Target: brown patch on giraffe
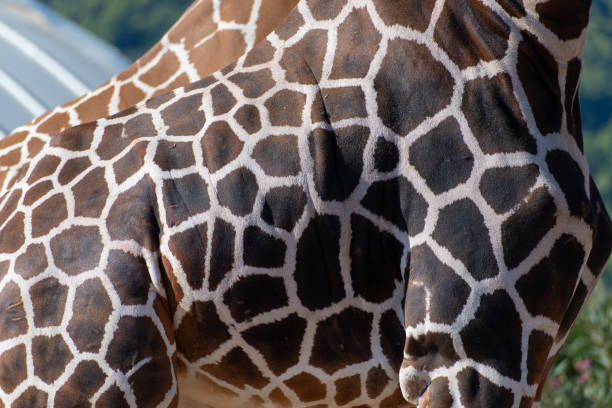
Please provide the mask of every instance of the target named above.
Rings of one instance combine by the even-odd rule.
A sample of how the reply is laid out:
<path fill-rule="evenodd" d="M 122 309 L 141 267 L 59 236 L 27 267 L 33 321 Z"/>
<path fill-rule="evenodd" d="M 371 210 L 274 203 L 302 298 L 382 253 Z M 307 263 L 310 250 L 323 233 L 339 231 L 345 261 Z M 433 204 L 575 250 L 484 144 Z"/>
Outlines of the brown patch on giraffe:
<path fill-rule="evenodd" d="M 52 229 L 59 226 L 61 222 L 68 218 L 67 204 L 63 194 L 56 194 L 46 200 L 35 208 L 32 213 L 32 237 L 35 238 L 48 234 Z"/>
<path fill-rule="evenodd" d="M 50 135 L 54 135 L 60 132 L 69 126 L 70 120 L 70 115 L 64 111 L 55 113 L 39 125 L 36 132 Z"/>
<path fill-rule="evenodd" d="M 169 249 L 175 256 L 181 265 L 187 281 L 192 290 L 197 290 L 202 288 L 206 270 L 207 232 L 207 224 L 198 224 L 182 232 L 177 233 L 171 236 L 168 243 Z"/>
<path fill-rule="evenodd" d="M 201 358 L 206 356 L 213 352 L 222 344 L 231 338 L 227 326 L 219 319 L 219 315 L 213 302 L 194 302 L 191 306 L 189 310 L 184 316 L 176 331 L 177 350 L 190 362 L 194 362 Z"/>
<path fill-rule="evenodd" d="M 229 208 L 236 216 L 246 216 L 252 212 L 255 201 L 259 188 L 256 177 L 251 171 L 243 166 L 227 175 L 224 179 L 220 180 L 217 184 L 217 192 L 219 203 L 223 206 Z"/>
<path fill-rule="evenodd" d="M 340 226 L 339 217 L 332 215 L 316 215 L 310 222 L 302 234 L 297 245 L 296 264 L 293 278 L 297 284 L 297 295 L 304 306 L 313 311 L 331 306 L 335 302 L 339 301 L 345 297 L 344 284 L 341 273 L 339 259 L 340 243 Z"/>
<path fill-rule="evenodd" d="M 189 76 L 185 73 L 183 73 L 174 80 L 164 88 L 158 90 L 153 93 L 152 97 L 160 96 L 166 94 L 171 94 L 173 97 L 174 90 L 183 87 L 187 85 L 191 82 Z"/>
<path fill-rule="evenodd" d="M 142 101 L 147 96 L 142 90 L 132 83 L 129 82 L 121 86 L 119 93 L 119 104 L 118 106 L 119 110 L 123 110 L 133 106 Z"/>
<path fill-rule="evenodd" d="M 306 100 L 306 95 L 300 92 L 285 89 L 276 93 L 267 100 L 264 104 L 269 113 L 270 121 L 273 126 L 301 126 L 302 122 L 302 114 Z"/>
<path fill-rule="evenodd" d="M 513 404 L 513 394 L 510 389 L 498 386 L 483 376 L 473 368 L 467 367 L 457 374 L 457 378 L 460 395 L 461 404 L 468 408 L 485 407 L 510 408 Z"/>
<path fill-rule="evenodd" d="M 100 280 L 96 278 L 87 280 L 76 289 L 72 310 L 77 310 L 79 313 L 74 314 L 68 325 L 67 330 L 74 343 L 80 352 L 90 352 L 95 353 L 99 350 L 105 330 L 105 326 L 113 309 L 112 304 Z"/>
<path fill-rule="evenodd" d="M 18 164 L 21 158 L 21 150 L 19 149 L 15 149 L 11 151 L 6 153 L 1 156 L 0 157 L 0 166 L 8 167 L 10 166 L 14 166 Z"/>
<path fill-rule="evenodd" d="M 117 184 L 121 184 L 134 174 L 142 169 L 144 165 L 144 157 L 146 154 L 146 150 L 148 146 L 148 142 L 142 141 L 133 145 L 128 153 L 114 163 L 113 168 Z"/>
<path fill-rule="evenodd" d="M 469 1 L 460 3 L 449 2 L 445 3 L 444 8 L 436 25 L 434 35 L 435 41 L 461 69 L 474 65 L 481 61 L 490 61 L 503 58 L 508 47 L 510 29 L 499 16 L 494 13 L 489 7 L 477 0 L 467 0 Z"/>
<path fill-rule="evenodd" d="M 239 72 L 229 77 L 230 80 L 241 88 L 245 97 L 250 98 L 257 98 L 261 96 L 270 89 L 273 88 L 276 83 L 273 78 L 271 70 L 266 68 L 258 71 L 243 72 Z"/>
<path fill-rule="evenodd" d="M 441 245 L 447 248 L 452 255 L 461 261 L 472 277 L 480 281 L 486 279 L 496 277 L 499 273 L 499 266 L 495 257 L 490 235 L 484 217 L 475 203 L 470 198 L 464 198 L 451 203 L 440 210 L 438 220 L 432 237 Z M 467 251 L 465 247 L 465 242 L 471 242 L 471 247 Z M 453 324 L 451 319 L 447 324 Z M 445 297 L 441 293 L 440 298 Z M 512 246 L 512 250 L 516 247 Z"/>
<path fill-rule="evenodd" d="M 24 224 L 25 214 L 19 212 L 13 215 L 0 232 L 0 253 L 13 253 L 19 249 L 24 244 L 25 240 L 24 228 L 25 228 Z"/>
<path fill-rule="evenodd" d="M 79 182 L 71 189 L 75 197 L 80 197 L 75 202 L 75 216 L 79 216 L 96 218 L 100 216 L 108 198 L 109 192 L 104 175 L 104 168 L 96 168 L 90 172 Z"/>
<path fill-rule="evenodd" d="M 309 7 L 311 13 L 316 20 L 327 20 L 335 18 L 339 14 L 343 7 L 347 3 L 343 0 L 329 0 L 325 1 L 315 0 L 308 0 L 307 3 Z"/>
<path fill-rule="evenodd" d="M 128 404 L 122 391 L 118 386 L 113 384 L 109 389 L 104 392 L 98 399 L 95 405 L 95 408 L 129 408 L 129 404 Z"/>
<path fill-rule="evenodd" d="M 68 291 L 68 287 L 62 284 L 55 278 L 51 277 L 38 282 L 30 288 L 29 294 L 32 301 L 34 316 L 34 323 L 36 327 L 42 327 L 57 326 L 61 324 L 67 298 Z"/>
<path fill-rule="evenodd" d="M 36 138 L 33 138 L 28 141 L 27 146 L 28 158 L 32 158 L 36 155 L 41 152 L 46 143 L 41 140 Z"/>
<path fill-rule="evenodd" d="M 379 230 L 369 219 L 354 213 L 351 217 L 351 235 L 350 250 L 351 267 L 350 272 L 354 296 L 358 296 L 371 303 L 381 303 L 391 298 L 398 287 L 402 286 L 401 260 L 404 247 L 394 236 L 384 231 Z M 378 272 L 372 275 L 373 270 Z"/>
<path fill-rule="evenodd" d="M 243 258 L 245 265 L 264 268 L 269 268 L 282 267 L 285 263 L 285 256 L 287 249 L 285 242 L 281 239 L 267 233 L 256 226 L 249 226 L 244 230 L 243 243 Z"/>
<path fill-rule="evenodd" d="M 248 355 L 238 347 L 231 350 L 223 357 L 219 363 L 215 364 L 208 364 L 201 367 L 201 369 L 220 379 L 241 389 L 248 385 L 252 386 L 253 388 L 260 389 L 269 384 L 270 380 L 264 376 L 257 367 L 250 359 Z"/>
<path fill-rule="evenodd" d="M 480 147 L 486 153 L 492 153 L 526 151 L 535 154 L 537 150 L 537 146 L 527 127 L 518 102 L 515 97 L 510 77 L 506 74 L 499 74 L 491 78 L 481 78 L 470 81 L 466 84 L 462 104 L 462 110 L 465 115 L 471 130 L 478 141 Z"/>
<path fill-rule="evenodd" d="M 317 29 L 308 31 L 298 42 L 286 50 L 280 61 L 280 65 L 285 71 L 285 77 L 287 81 L 310 85 L 316 85 L 322 76 L 323 62 L 326 51 L 327 37 L 328 33 L 327 30 Z"/>
<path fill-rule="evenodd" d="M 309 137 L 309 148 L 313 161 L 313 173 L 314 185 L 322 200 L 329 201 L 344 201 L 351 195 L 359 183 L 363 169 L 363 153 L 370 134 L 369 128 L 360 126 L 351 126 L 331 131 L 316 128 Z"/>
<path fill-rule="evenodd" d="M 423 197 L 405 177 L 400 176 L 392 179 L 377 181 L 372 183 L 368 189 L 367 193 L 361 202 L 362 206 L 370 211 L 374 214 L 382 217 L 393 224 L 402 231 L 406 231 L 413 236 L 419 233 L 424 229 L 426 216 L 427 216 L 428 204 Z M 389 205 L 389 203 L 396 203 L 400 205 Z"/>
<path fill-rule="evenodd" d="M 262 128 L 260 116 L 258 108 L 254 105 L 245 105 L 238 109 L 235 114 L 234 118 L 243 129 L 249 133 L 253 134 L 259 131 Z"/>
<path fill-rule="evenodd" d="M 321 381 L 311 374 L 303 372 L 292 377 L 284 382 L 298 397 L 303 402 L 311 402 L 323 399 L 326 397 L 326 386 Z"/>
<path fill-rule="evenodd" d="M 505 11 L 512 17 L 520 18 L 526 15 L 526 11 L 524 5 L 523 0 L 498 0 L 498 4 L 500 4 Z"/>
<path fill-rule="evenodd" d="M 523 40 L 518 47 L 518 53 L 517 70 L 519 78 L 528 100 L 538 128 L 543 135 L 560 131 L 563 111 L 561 93 L 558 76 L 558 65 L 553 55 L 539 42 L 537 38 L 527 31 L 521 31 Z"/>
<path fill-rule="evenodd" d="M 401 136 L 405 136 L 423 121 L 437 113 L 451 102 L 453 86 L 453 78 L 443 65 L 432 57 L 427 47 L 407 40 L 399 39 L 389 41 L 387 54 L 383 60 L 374 84 L 377 90 L 378 114 L 383 123 Z M 406 72 L 410 72 L 410 79 L 406 80 Z"/>
<path fill-rule="evenodd" d="M 550 0 L 536 5 L 535 10 L 538 15 L 540 22 L 560 38 L 565 41 L 579 37 L 586 28 L 589 20 L 590 1 L 577 3 L 569 0 L 553 1 Z"/>
<path fill-rule="evenodd" d="M 14 271 L 26 279 L 32 278 L 45 271 L 48 266 L 45 250 L 43 244 L 32 244 L 27 248 L 26 252 L 18 257 L 15 263 Z"/>
<path fill-rule="evenodd" d="M 238 56 L 242 55 L 246 50 L 247 45 L 241 30 L 224 30 L 217 32 L 205 42 L 190 52 L 190 60 L 194 65 L 198 71 L 199 77 L 203 78 L 224 67 L 231 62 Z M 196 63 L 199 61 L 207 61 L 206 64 Z M 210 57 L 214 55 L 214 59 Z"/>
<path fill-rule="evenodd" d="M 559 341 L 567 335 L 583 306 L 589 294 L 589 291 L 582 281 L 579 281 L 571 301 L 568 306 L 554 341 Z"/>
<path fill-rule="evenodd" d="M 219 170 L 237 158 L 241 152 L 244 144 L 237 136 L 229 124 L 225 121 L 213 122 L 206 131 L 201 141 L 204 165 L 213 173 Z"/>
<path fill-rule="evenodd" d="M 111 281 L 120 299 L 121 305 L 132 305 L 145 304 L 148 299 L 150 287 L 150 277 L 146 261 L 142 258 L 120 250 L 112 250 L 109 254 L 105 273 Z"/>
<path fill-rule="evenodd" d="M 380 340 L 382 351 L 390 365 L 397 373 L 399 371 L 403 358 L 403 351 L 405 343 L 405 329 L 395 311 L 391 310 L 387 310 L 380 318 L 379 326 Z"/>
<path fill-rule="evenodd" d="M 221 20 L 228 22 L 233 21 L 239 24 L 245 24 L 249 21 L 253 4 L 253 0 L 242 0 L 239 7 L 231 2 L 225 2 L 221 3 L 220 12 Z"/>
<path fill-rule="evenodd" d="M 86 157 L 81 157 L 69 160 L 62 166 L 62 167 L 58 175 L 58 181 L 61 185 L 65 185 L 69 183 L 76 177 L 85 171 L 89 167 L 91 166 L 91 161 Z"/>
<path fill-rule="evenodd" d="M 323 88 L 317 98 L 323 97 L 322 103 L 329 119 L 333 123 L 341 120 L 353 118 L 363 118 L 367 117 L 365 97 L 363 90 L 359 87 L 343 87 L 339 88 Z M 315 101 L 313 108 L 318 105 Z"/>
<path fill-rule="evenodd" d="M 214 115 L 221 115 L 228 112 L 236 105 L 237 101 L 233 95 L 229 90 L 224 84 L 217 84 L 210 92 L 212 100 L 213 109 Z"/>
<path fill-rule="evenodd" d="M 6 200 L 0 211 L 0 220 L 5 220 L 11 216 L 16 209 L 20 199 L 22 195 L 22 191 L 20 189 L 13 191 L 10 195 Z"/>
<path fill-rule="evenodd" d="M 27 139 L 30 134 L 28 131 L 17 132 L 13 133 L 2 139 L 0 139 L 0 150 L 4 151 L 9 148 L 16 146 L 22 143 Z"/>
<path fill-rule="evenodd" d="M 94 268 L 98 265 L 103 247 L 101 234 L 98 227 L 90 226 L 73 226 L 57 235 L 51 239 L 50 245 L 55 265 L 69 275 L 73 276 Z"/>
<path fill-rule="evenodd" d="M 541 376 L 545 373 L 543 370 L 546 364 L 547 357 L 554 342 L 553 338 L 547 334 L 537 330 L 531 332 L 529 338 L 527 364 L 527 380 L 529 384 L 539 384 L 545 379 Z"/>
<path fill-rule="evenodd" d="M 387 26 L 398 25 L 404 27 L 409 27 L 415 30 L 423 32 L 427 29 L 435 3 L 435 0 L 424 0 L 426 1 L 414 0 L 407 1 L 399 0 L 375 0 L 374 4 L 378 13 Z"/>
<path fill-rule="evenodd" d="M 555 243 L 548 256 L 543 259 L 517 281 L 515 286 L 528 311 L 534 316 L 543 315 L 559 323 L 561 322 L 574 293 L 575 287 L 580 275 L 581 268 L 585 255 L 584 249 L 580 243 L 573 235 L 563 234 Z"/>
<path fill-rule="evenodd" d="M 52 337 L 40 336 L 34 337 L 32 341 L 32 357 L 34 365 L 34 374 L 43 381 L 49 384 L 53 383 L 64 371 L 66 366 L 73 356 L 60 334 Z"/>
<path fill-rule="evenodd" d="M 183 15 L 180 20 L 181 24 L 176 24 L 168 33 L 168 39 L 173 43 L 180 43 L 184 40 L 186 49 L 190 49 L 203 38 L 214 32 L 218 28 L 212 17 L 214 12 L 213 3 L 205 2 L 198 4 L 193 12 L 188 12 Z"/>
<path fill-rule="evenodd" d="M 550 172 L 558 183 L 563 193 L 571 214 L 577 217 L 584 219 L 589 225 L 593 225 L 593 201 L 590 200 L 585 189 L 584 182 L 585 178 L 579 165 L 567 151 L 556 149 L 548 152 L 546 156 L 546 162 Z"/>
<path fill-rule="evenodd" d="M 365 77 L 370 67 L 370 65 L 379 47 L 382 36 L 373 24 L 365 8 L 363 9 L 355 10 L 343 21 L 338 29 L 338 36 L 333 65 L 330 75 L 330 79 L 355 78 L 361 78 Z M 411 71 L 403 71 L 404 74 Z"/>
<path fill-rule="evenodd" d="M 91 406 L 89 400 L 94 394 L 104 383 L 106 376 L 96 362 L 92 361 L 83 361 L 78 364 L 73 373 L 70 377 L 56 393 L 53 406 L 57 408 L 68 408 L 77 406 L 82 407 L 86 407 Z"/>
<path fill-rule="evenodd" d="M 504 221 L 501 229 L 504 252 L 504 260 L 508 268 L 515 268 L 530 254 L 540 241 L 556 223 L 557 208 L 553 198 L 545 187 L 540 187 L 527 196 L 513 214 Z"/>
<path fill-rule="evenodd" d="M 280 388 L 275 388 L 274 390 L 270 392 L 269 397 L 270 400 L 275 404 L 280 407 L 285 408 L 290 408 L 292 405 L 291 401 L 288 399 Z"/>
<path fill-rule="evenodd" d="M 337 405 L 344 405 L 355 399 L 360 396 L 361 392 L 361 380 L 359 374 L 355 374 L 355 375 L 338 379 L 334 382 L 336 390 L 336 393 L 334 399 Z"/>
<path fill-rule="evenodd" d="M 26 380 L 27 374 L 26 349 L 24 344 L 21 344 L 3 352 L 0 357 L 0 388 L 6 393 L 10 393 L 22 382 Z"/>
<path fill-rule="evenodd" d="M 260 314 L 284 307 L 289 305 L 289 300 L 286 293 L 286 287 L 282 278 L 272 277 L 265 275 L 251 275 L 241 278 L 230 286 L 223 296 L 223 301 L 227 306 L 233 318 L 238 322 L 242 322 L 249 321 Z"/>
<path fill-rule="evenodd" d="M 275 32 L 281 40 L 286 40 L 290 38 L 295 35 L 301 26 L 304 25 L 304 20 L 300 12 L 294 11 L 288 15 L 284 21 L 277 27 L 276 26 Z M 262 13 L 263 9 L 259 12 Z"/>
<path fill-rule="evenodd" d="M 379 366 L 377 366 L 370 369 L 367 374 L 366 383 L 366 388 L 368 396 L 373 399 L 378 397 L 384 390 L 390 380 L 386 373 L 384 369 Z"/>
<path fill-rule="evenodd" d="M 103 137 L 95 152 L 104 160 L 110 160 L 129 146 L 132 141 L 137 138 L 142 136 L 147 137 L 155 135 L 156 131 L 150 114 L 142 114 L 128 120 L 124 125 L 119 124 L 106 126 Z"/>
<path fill-rule="evenodd" d="M 160 320 L 162 324 L 164 331 L 163 335 L 167 338 L 170 344 L 175 344 L 175 334 L 172 320 L 171 316 L 173 316 L 176 309 L 169 306 L 168 301 L 164 298 L 160 296 L 155 296 L 155 299 L 153 303 L 153 307 L 156 314 Z M 176 360 L 176 355 L 174 355 L 172 360 Z"/>
<path fill-rule="evenodd" d="M 27 190 L 23 200 L 23 204 L 29 206 L 31 205 L 53 189 L 53 183 L 50 181 L 45 181 L 35 185 Z"/>
<path fill-rule="evenodd" d="M 234 226 L 218 217 L 215 221 L 212 241 L 209 280 L 209 289 L 214 291 L 232 268 L 234 264 L 234 258 L 235 234 Z"/>
<path fill-rule="evenodd" d="M 11 406 L 11 408 L 23 408 L 42 407 L 47 405 L 48 395 L 47 393 L 38 389 L 32 386 L 27 389 L 15 400 Z"/>
<path fill-rule="evenodd" d="M 172 374 L 171 363 L 166 354 L 166 347 L 163 339 L 152 320 L 148 317 L 140 317 L 124 316 L 119 321 L 105 358 L 111 368 L 126 374 L 140 364 L 140 368 L 129 376 L 129 382 L 136 399 L 137 406 L 155 406 L 161 402 L 172 385 Z"/>
<path fill-rule="evenodd" d="M 149 188 L 153 183 L 148 175 L 142 178 L 136 185 L 118 196 L 110 210 L 106 223 L 111 239 L 116 240 L 134 240 L 140 245 L 149 250 L 156 251 L 158 246 L 157 238 L 159 233 L 159 229 L 150 201 Z"/>
<path fill-rule="evenodd" d="M 299 362 L 300 349 L 305 332 L 307 324 L 306 320 L 293 313 L 286 318 L 272 323 L 257 325 L 245 331 L 241 334 L 245 341 L 260 352 L 266 361 L 267 365 L 273 373 L 279 376 L 290 368 Z"/>
<path fill-rule="evenodd" d="M 76 126 L 75 126 L 60 133 L 51 138 L 49 145 L 53 147 L 58 147 L 72 151 L 85 151 L 89 149 L 92 143 L 94 130 L 96 129 L 96 123 L 88 123 Z"/>
<path fill-rule="evenodd" d="M 409 279 L 408 285 L 424 286 L 431 295 L 432 299 L 440 301 L 432 301 L 429 310 L 431 321 L 446 324 L 452 324 L 464 308 L 470 293 L 470 286 L 448 266 L 440 261 L 433 251 L 426 243 L 411 249 Z M 407 321 L 415 323 L 423 319 L 420 313 L 417 317 L 406 316 Z M 406 314 L 412 314 L 411 310 L 406 309 Z M 406 304 L 412 305 L 411 301 L 407 299 Z M 445 296 L 448 293 L 453 293 L 452 297 Z M 421 307 L 414 310 L 422 312 Z"/>
<path fill-rule="evenodd" d="M 166 51 L 157 64 L 153 65 L 150 69 L 139 76 L 139 79 L 151 87 L 158 87 L 170 79 L 175 72 L 177 72 L 180 67 L 180 62 L 174 53 L 169 51 Z"/>
<path fill-rule="evenodd" d="M 335 314 L 319 323 L 314 338 L 314 342 L 309 363 L 330 375 L 342 368 L 369 360 L 372 356 L 370 337 L 373 314 L 353 307 L 349 307 L 339 313 Z"/>
<path fill-rule="evenodd" d="M 264 40 L 248 53 L 244 61 L 244 67 L 250 67 L 255 65 L 259 65 L 269 61 L 273 58 L 276 49 L 272 46 L 268 40 Z M 263 4 L 267 4 L 264 1 Z"/>
<path fill-rule="evenodd" d="M 2 261 L 4 262 L 0 262 L 0 280 L 1 280 L 5 277 L 8 272 L 10 264 L 10 261 Z"/>
<path fill-rule="evenodd" d="M 535 183 L 540 172 L 538 166 L 533 164 L 517 167 L 503 167 L 487 169 L 482 176 L 479 185 L 480 192 L 490 206 L 499 214 L 503 214 L 522 202 L 529 192 Z"/>
<path fill-rule="evenodd" d="M 114 87 L 110 87 L 105 90 L 85 100 L 74 108 L 78 115 L 81 122 L 83 123 L 95 120 L 101 117 L 107 117 L 110 113 L 107 107 L 110 105 L 111 99 L 114 93 L 115 89 Z M 56 133 L 48 133 L 52 135 Z"/>
<path fill-rule="evenodd" d="M 156 96 L 146 101 L 146 107 L 150 109 L 157 109 L 162 105 L 171 100 L 175 97 L 174 92 L 170 92 L 168 93 L 164 93 L 158 96 Z"/>
<path fill-rule="evenodd" d="M 291 232 L 301 217 L 308 200 L 307 196 L 302 187 L 297 185 L 288 187 L 276 187 L 269 190 L 264 199 L 261 216 L 264 221 L 270 225 Z"/>
<path fill-rule="evenodd" d="M 36 165 L 30 176 L 27 181 L 30 185 L 35 182 L 44 177 L 49 176 L 54 173 L 61 161 L 58 157 L 54 156 L 44 156 Z"/>
<path fill-rule="evenodd" d="M 297 142 L 297 136 L 293 135 L 271 135 L 257 143 L 253 151 L 252 156 L 267 175 L 278 177 L 299 175 L 300 170 L 300 160 Z"/>
<path fill-rule="evenodd" d="M 195 163 L 195 158 L 192 147 L 194 145 L 190 142 L 177 142 L 163 141 L 163 140 L 158 143 L 155 156 L 153 160 L 159 166 L 162 171 L 167 171 L 178 170 L 193 166 Z"/>
<path fill-rule="evenodd" d="M 178 136 L 195 135 L 203 126 L 205 122 L 205 113 L 199 110 L 202 104 L 202 94 L 196 94 L 190 96 L 181 98 L 176 102 L 164 109 L 161 113 L 162 118 L 168 127 L 166 134 L 172 136 Z"/>
<path fill-rule="evenodd" d="M 166 222 L 172 226 L 187 220 L 190 216 L 202 213 L 206 211 L 210 208 L 210 199 L 208 193 L 206 182 L 199 174 L 195 173 L 176 179 L 168 179 L 164 180 L 162 193 L 164 202 L 164 209 L 166 213 Z"/>

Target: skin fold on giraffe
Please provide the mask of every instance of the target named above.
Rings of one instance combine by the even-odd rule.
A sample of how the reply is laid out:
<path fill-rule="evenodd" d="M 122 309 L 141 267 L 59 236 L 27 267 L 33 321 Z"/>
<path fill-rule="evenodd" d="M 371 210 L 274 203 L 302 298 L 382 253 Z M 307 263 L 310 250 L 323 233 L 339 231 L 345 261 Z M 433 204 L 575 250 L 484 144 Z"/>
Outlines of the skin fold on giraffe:
<path fill-rule="evenodd" d="M 42 153 L 31 159 L 22 176 L 0 199 L 0 407 L 313 407 L 528 408 L 535 405 L 547 373 L 583 303 L 594 286 L 612 250 L 612 227 L 583 155 L 577 92 L 589 5 L 585 2 L 497 0 L 301 0 L 281 25 L 251 51 L 215 74 L 106 118 L 78 126 L 52 137 Z"/>
<path fill-rule="evenodd" d="M 71 127 L 106 117 L 151 98 L 188 84 L 211 74 L 234 61 L 261 40 L 276 27 L 296 5 L 298 0 L 198 0 L 191 5 L 181 18 L 153 48 L 123 72 L 117 75 L 105 84 L 85 95 L 52 110 L 16 129 L 0 142 L 0 194 L 5 193 L 22 174 L 20 173 L 33 157 L 39 153 L 52 136 Z"/>

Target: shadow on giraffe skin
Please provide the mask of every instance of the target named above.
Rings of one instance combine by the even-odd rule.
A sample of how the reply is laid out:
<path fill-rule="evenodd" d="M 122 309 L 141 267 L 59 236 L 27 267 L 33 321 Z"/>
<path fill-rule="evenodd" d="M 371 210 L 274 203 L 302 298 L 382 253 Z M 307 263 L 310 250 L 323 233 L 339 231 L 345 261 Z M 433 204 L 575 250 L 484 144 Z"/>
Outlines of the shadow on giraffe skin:
<path fill-rule="evenodd" d="M 573 115 L 583 29 L 576 40 L 560 42 L 549 21 L 538 25 L 517 3 L 439 0 L 416 7 L 409 1 L 372 0 L 304 0 L 268 38 L 223 71 L 104 119 L 53 136 L 46 151 L 33 159 L 19 182 L 0 200 L 0 399 L 4 406 L 71 406 L 93 402 L 95 407 L 173 407 L 188 403 L 218 407 L 402 407 L 412 400 L 424 408 L 528 408 L 537 398 L 545 373 L 610 254 L 612 228 L 595 186 L 590 184 Z M 544 14 L 547 3 L 535 7 Z"/>

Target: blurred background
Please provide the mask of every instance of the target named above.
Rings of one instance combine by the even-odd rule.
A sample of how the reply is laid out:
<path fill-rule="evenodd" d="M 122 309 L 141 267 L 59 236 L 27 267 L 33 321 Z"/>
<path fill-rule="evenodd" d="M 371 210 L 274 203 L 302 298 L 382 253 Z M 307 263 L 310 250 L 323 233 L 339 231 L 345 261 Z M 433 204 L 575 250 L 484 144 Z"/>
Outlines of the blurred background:
<path fill-rule="evenodd" d="M 55 31 L 62 31 L 64 39 L 51 46 L 40 34 L 34 36 L 34 43 L 46 45 L 48 54 L 64 52 L 58 44 L 72 49 L 76 82 L 72 83 L 72 93 L 82 86 L 92 88 L 103 83 L 115 72 L 121 71 L 131 60 L 135 60 L 157 42 L 190 4 L 190 0 L 41 0 L 0 0 L 0 79 L 8 58 L 2 54 L 2 24 L 13 25 L 22 21 L 6 12 L 6 6 L 15 6 L 36 22 L 30 24 L 41 26 L 41 17 L 53 28 L 48 35 L 63 37 Z M 612 408 L 612 265 L 608 265 L 600 283 L 574 327 L 551 372 L 542 405 L 546 408 Z M 580 92 L 585 148 L 591 171 L 606 202 L 608 210 L 612 212 L 612 0 L 593 0 L 583 63 L 583 72 Z M 32 107 L 31 111 L 49 108 L 72 99 L 81 93 L 59 95 L 66 98 L 56 102 L 58 92 L 50 92 L 56 99 Z M 102 41 L 81 32 L 79 26 L 91 32 Z M 12 128 L 3 130 L 0 116 L 0 136 Z M 0 106 L 8 106 L 3 103 L 0 85 Z M 86 74 L 78 71 L 88 66 Z M 64 17 L 71 20 L 76 23 L 65 22 Z M 17 85 L 29 86 L 16 80 Z M 15 126 L 27 121 L 20 120 Z"/>

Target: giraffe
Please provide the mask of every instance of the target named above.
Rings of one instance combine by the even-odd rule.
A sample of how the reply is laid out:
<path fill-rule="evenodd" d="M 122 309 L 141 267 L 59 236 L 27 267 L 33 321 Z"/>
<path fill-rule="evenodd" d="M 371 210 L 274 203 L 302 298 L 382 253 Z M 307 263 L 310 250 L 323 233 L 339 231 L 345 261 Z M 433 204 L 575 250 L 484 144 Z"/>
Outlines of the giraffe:
<path fill-rule="evenodd" d="M 583 157 L 577 91 L 588 10 L 587 3 L 474 0 L 301 0 L 283 23 L 256 47 L 219 72 L 104 119 L 75 127 L 54 136 L 0 201 L 0 395 L 1 407 L 41 406 L 384 407 L 417 406 L 421 408 L 479 407 L 528 408 L 536 404 L 548 369 L 612 251 L 612 226 Z"/>
<path fill-rule="evenodd" d="M 181 18 L 153 48 L 124 71 L 96 89 L 74 100 L 52 110 L 16 129 L 0 142 L 0 193 L 5 193 L 20 175 L 19 171 L 40 151 L 52 136 L 68 128 L 109 116 L 136 104 L 209 75 L 232 62 L 266 36 L 295 6 L 298 0 L 197 0 L 188 9 Z"/>

